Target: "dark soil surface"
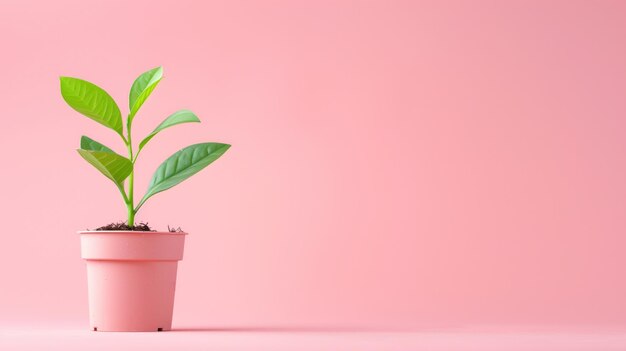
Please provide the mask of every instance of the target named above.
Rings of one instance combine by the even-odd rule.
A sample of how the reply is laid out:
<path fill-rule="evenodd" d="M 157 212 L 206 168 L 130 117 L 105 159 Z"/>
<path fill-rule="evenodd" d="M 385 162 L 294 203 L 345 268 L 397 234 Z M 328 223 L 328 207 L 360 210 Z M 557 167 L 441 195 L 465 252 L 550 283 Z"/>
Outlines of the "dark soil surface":
<path fill-rule="evenodd" d="M 153 231 L 157 231 L 147 224 L 149 223 L 138 223 L 131 227 L 126 224 L 126 222 L 116 222 L 118 223 L 113 223 L 94 229 L 97 231 Z M 172 227 L 168 225 L 168 231 L 174 233 L 180 233 L 184 231 L 179 227 Z"/>
<path fill-rule="evenodd" d="M 113 223 L 94 229 L 97 231 L 155 231 L 146 223 L 139 223 L 134 226 L 130 226 L 125 223 L 127 222 L 119 222 L 117 223 Z"/>

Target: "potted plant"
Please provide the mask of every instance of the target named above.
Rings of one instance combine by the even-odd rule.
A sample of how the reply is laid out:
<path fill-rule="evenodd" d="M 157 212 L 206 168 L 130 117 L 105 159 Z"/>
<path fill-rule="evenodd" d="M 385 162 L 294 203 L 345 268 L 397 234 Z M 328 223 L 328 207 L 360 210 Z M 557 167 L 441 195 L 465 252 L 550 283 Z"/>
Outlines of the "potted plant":
<path fill-rule="evenodd" d="M 78 154 L 114 183 L 122 197 L 128 213 L 127 221 L 102 227 L 92 231 L 80 231 L 82 258 L 86 260 L 88 281 L 90 328 L 95 331 L 163 331 L 171 329 L 177 267 L 178 261 L 182 259 L 185 235 L 181 230 L 161 232 L 152 230 L 145 224 L 135 223 L 135 216 L 146 201 L 156 194 L 177 185 L 209 165 L 227 151 L 231 145 L 220 143 L 201 143 L 185 147 L 168 158 L 157 168 L 143 197 L 136 201 L 134 191 L 134 166 L 140 153 L 159 132 L 178 124 L 200 122 L 197 116 L 189 110 L 180 110 L 170 115 L 149 134 L 142 139 L 135 148 L 133 144 L 132 126 L 138 111 L 162 79 L 162 68 L 158 67 L 141 74 L 132 85 L 129 96 L 129 111 L 124 129 L 120 109 L 111 96 L 101 88 L 85 80 L 68 77 L 60 77 L 61 94 L 66 103 L 76 111 L 115 131 L 123 141 L 127 151 L 127 156 L 122 156 L 106 146 L 86 136 L 81 137 Z"/>

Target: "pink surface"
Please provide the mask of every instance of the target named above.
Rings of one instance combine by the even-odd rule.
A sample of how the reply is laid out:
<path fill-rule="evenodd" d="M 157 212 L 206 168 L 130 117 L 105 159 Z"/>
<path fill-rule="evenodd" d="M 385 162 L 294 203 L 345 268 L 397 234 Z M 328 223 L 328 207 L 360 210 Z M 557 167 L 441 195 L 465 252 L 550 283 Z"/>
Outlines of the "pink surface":
<path fill-rule="evenodd" d="M 346 351 L 402 351 L 413 350 L 446 351 L 622 351 L 626 348 L 626 335 L 612 331 L 559 332 L 551 331 L 502 332 L 467 330 L 428 330 L 420 332 L 385 332 L 276 330 L 220 329 L 184 329 L 163 333 L 108 333 L 86 332 L 74 329 L 44 330 L 27 330 L 11 329 L 0 331 L 0 348 L 8 350 L 48 350 L 52 351 L 83 350 L 157 351 L 184 350 L 265 350 L 269 351 L 288 350 L 317 351 L 321 350 Z"/>
<path fill-rule="evenodd" d="M 179 271 L 174 326 L 320 325 L 395 328 L 481 324 L 519 324 L 619 326 L 626 324 L 626 216 L 626 44 L 626 2 L 614 1 L 205 1 L 3 1 L 0 5 L 2 149 L 0 218 L 5 231 L 0 249 L 0 325 L 87 326 L 87 290 L 77 231 L 125 218 L 125 210 L 115 187 L 74 152 L 82 133 L 122 151 L 115 134 L 69 109 L 59 94 L 58 75 L 83 77 L 107 89 L 125 111 L 130 83 L 142 71 L 163 64 L 165 78 L 136 118 L 133 130 L 144 136 L 173 111 L 186 107 L 197 113 L 203 123 L 168 129 L 153 139 L 138 162 L 137 189 L 142 195 L 152 172 L 164 158 L 185 145 L 203 141 L 219 141 L 234 145 L 227 154 L 196 177 L 148 201 L 137 217 L 164 230 L 169 223 L 190 232 Z"/>

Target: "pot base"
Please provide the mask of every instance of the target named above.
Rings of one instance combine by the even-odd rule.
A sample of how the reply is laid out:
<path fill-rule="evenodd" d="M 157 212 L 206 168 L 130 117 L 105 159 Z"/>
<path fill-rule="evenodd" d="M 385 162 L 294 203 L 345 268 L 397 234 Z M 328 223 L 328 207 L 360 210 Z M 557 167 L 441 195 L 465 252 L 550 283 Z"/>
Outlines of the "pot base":
<path fill-rule="evenodd" d="M 97 331 L 104 332 L 132 332 L 134 331 L 124 330 L 115 331 L 113 330 L 98 330 L 97 326 L 92 329 L 95 332 L 99 332 Z M 155 331 L 160 332 L 165 331 L 169 331 L 172 329 L 167 329 L 159 328 Z M 153 330 L 145 330 L 143 331 L 136 331 L 139 332 L 153 332 Z"/>
<path fill-rule="evenodd" d="M 119 332 L 152 332 L 155 330 L 125 330 L 127 329 L 121 330 L 98 330 L 97 326 L 92 329 L 94 331 L 104 332 L 102 333 L 107 333 L 114 332 L 112 333 Z M 173 329 L 169 329 L 157 328 L 157 332 L 165 331 L 169 331 Z"/>

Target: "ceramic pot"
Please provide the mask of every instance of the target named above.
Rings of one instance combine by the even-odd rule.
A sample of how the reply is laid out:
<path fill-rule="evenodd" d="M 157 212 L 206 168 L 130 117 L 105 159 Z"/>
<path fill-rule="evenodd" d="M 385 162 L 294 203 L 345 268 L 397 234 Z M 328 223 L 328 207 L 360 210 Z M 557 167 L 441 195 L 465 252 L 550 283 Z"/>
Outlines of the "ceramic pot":
<path fill-rule="evenodd" d="M 86 262 L 87 269 L 90 328 L 95 331 L 164 331 L 171 330 L 178 261 L 182 259 L 186 233 L 123 231 L 80 231 L 81 255 Z"/>

